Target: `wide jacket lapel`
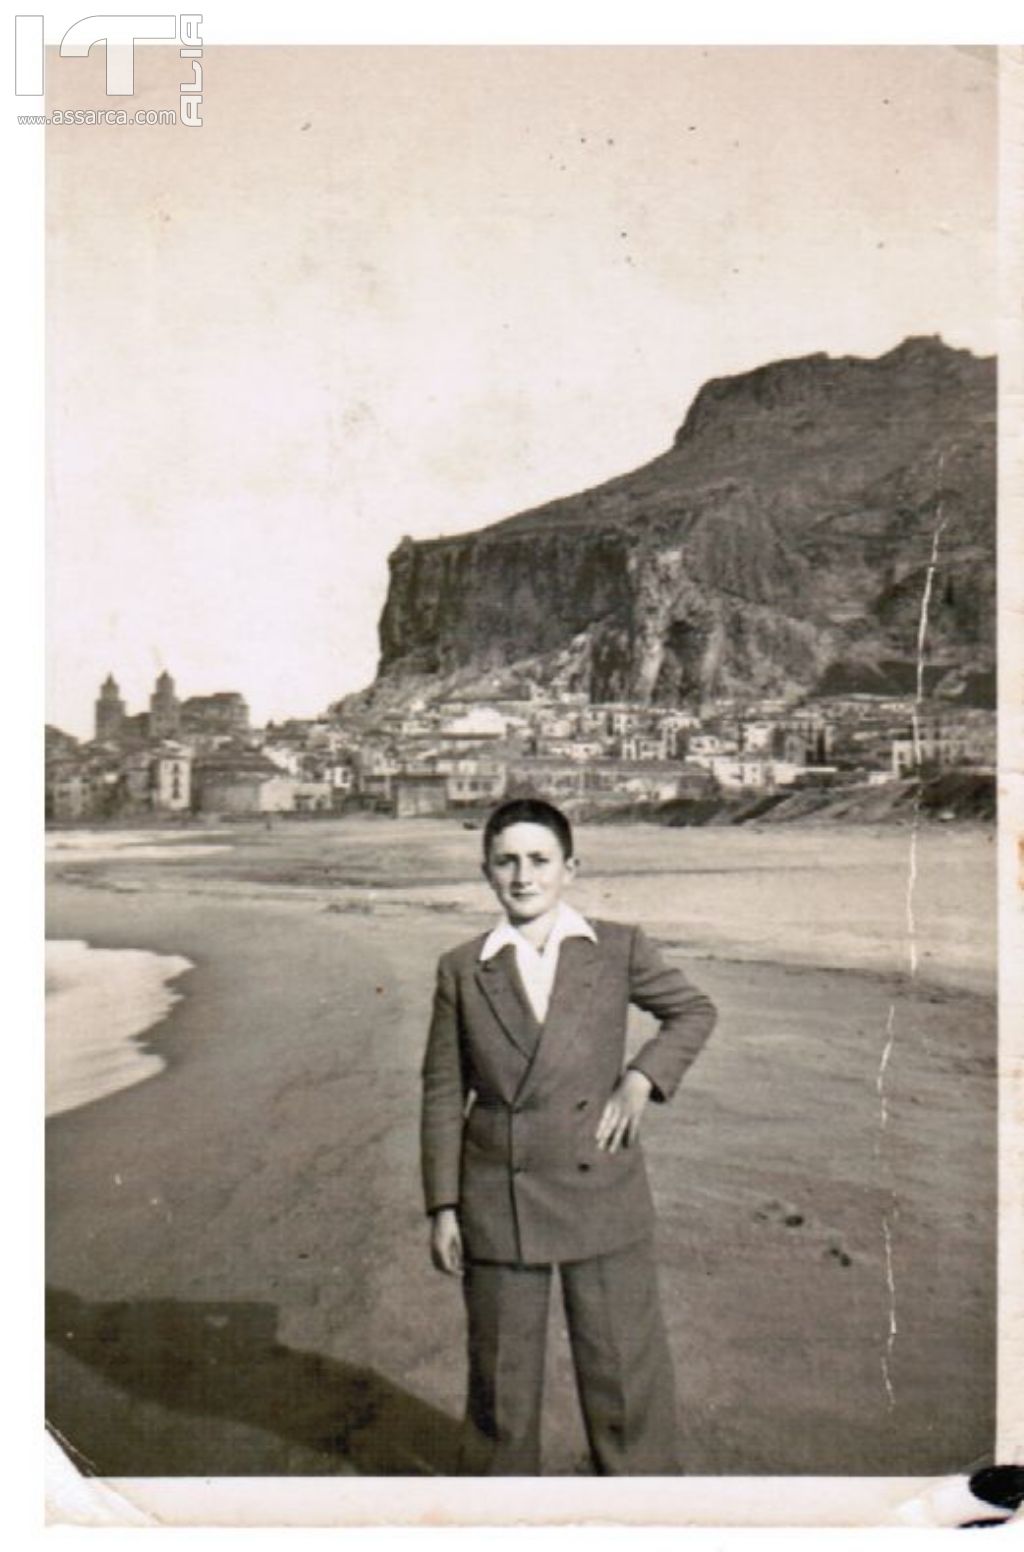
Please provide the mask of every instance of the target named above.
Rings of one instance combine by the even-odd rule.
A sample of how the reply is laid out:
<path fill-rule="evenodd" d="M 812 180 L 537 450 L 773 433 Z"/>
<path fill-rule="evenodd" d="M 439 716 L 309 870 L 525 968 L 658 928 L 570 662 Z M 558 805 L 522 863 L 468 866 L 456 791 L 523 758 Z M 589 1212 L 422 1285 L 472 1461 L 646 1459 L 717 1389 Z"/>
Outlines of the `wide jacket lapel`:
<path fill-rule="evenodd" d="M 582 1032 L 584 1021 L 599 975 L 601 958 L 598 946 L 586 937 L 568 937 L 560 945 L 558 966 L 542 1035 L 535 1057 L 523 1081 L 520 1097 L 534 1088 L 544 1073 L 570 1059 L 572 1048 Z"/>
<path fill-rule="evenodd" d="M 539 1035 L 539 1026 L 526 997 L 516 970 L 514 952 L 511 945 L 506 945 L 499 953 L 479 963 L 474 972 L 476 981 L 506 1035 L 526 1059 L 531 1059 L 536 1049 Z"/>

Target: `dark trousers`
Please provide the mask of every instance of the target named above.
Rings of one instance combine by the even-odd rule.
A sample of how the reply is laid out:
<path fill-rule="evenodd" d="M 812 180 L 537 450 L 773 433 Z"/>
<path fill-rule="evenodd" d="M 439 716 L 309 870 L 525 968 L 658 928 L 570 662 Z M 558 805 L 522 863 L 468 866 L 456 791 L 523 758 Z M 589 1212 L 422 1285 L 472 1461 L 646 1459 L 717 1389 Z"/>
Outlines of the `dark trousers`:
<path fill-rule="evenodd" d="M 598 1475 L 665 1475 L 679 1472 L 673 1368 L 658 1296 L 653 1242 L 648 1238 L 614 1253 L 558 1265 L 578 1394 L 594 1469 Z M 553 1266 L 470 1263 L 466 1267 L 463 1283 L 468 1322 L 469 1384 L 461 1470 L 466 1475 L 539 1475 L 541 1418 L 546 1338 Z"/>

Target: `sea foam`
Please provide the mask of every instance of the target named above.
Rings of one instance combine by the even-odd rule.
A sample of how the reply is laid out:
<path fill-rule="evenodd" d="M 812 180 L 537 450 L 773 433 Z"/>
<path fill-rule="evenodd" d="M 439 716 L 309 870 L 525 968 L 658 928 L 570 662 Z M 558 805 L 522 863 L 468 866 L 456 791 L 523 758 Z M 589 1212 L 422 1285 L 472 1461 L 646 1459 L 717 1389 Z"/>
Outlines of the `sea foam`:
<path fill-rule="evenodd" d="M 133 1085 L 163 1070 L 166 1064 L 160 1056 L 144 1049 L 137 1038 L 165 1017 L 181 995 L 168 984 L 194 966 L 187 958 L 138 950 L 96 948 L 78 940 L 59 940 L 46 943 L 46 1115 L 54 1116 Z"/>

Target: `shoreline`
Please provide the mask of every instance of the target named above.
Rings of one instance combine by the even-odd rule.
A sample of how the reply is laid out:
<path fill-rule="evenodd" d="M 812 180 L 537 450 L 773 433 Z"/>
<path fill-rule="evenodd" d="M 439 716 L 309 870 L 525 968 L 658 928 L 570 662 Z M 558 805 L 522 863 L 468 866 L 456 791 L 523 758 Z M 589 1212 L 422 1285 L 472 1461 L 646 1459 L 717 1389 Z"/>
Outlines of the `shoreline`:
<path fill-rule="evenodd" d="M 866 963 L 841 964 L 822 959 L 758 956 L 754 953 L 728 952 L 719 948 L 651 931 L 647 932 L 654 944 L 686 964 L 709 964 L 738 969 L 746 967 L 789 974 L 824 974 L 857 979 L 907 992 L 917 989 L 923 994 L 939 994 L 950 1000 L 968 999 L 995 1005 L 998 991 L 994 979 L 980 978 L 977 985 L 931 977 L 919 969 L 881 967 Z M 373 919 L 382 924 L 417 915 L 431 908 L 408 899 L 377 900 L 368 908 L 357 902 L 350 905 L 328 894 L 283 887 L 250 893 L 182 890 L 165 892 L 169 898 L 215 899 L 239 905 L 319 906 L 325 914 L 362 920 Z M 155 937 L 142 943 L 139 931 L 134 931 L 130 940 L 99 927 L 93 948 L 118 952 L 140 951 L 158 958 L 174 957 L 173 952 L 157 946 Z M 459 942 L 487 931 L 493 924 L 492 918 L 468 908 L 463 912 L 446 909 L 437 911 L 438 920 L 456 926 L 460 921 L 468 929 Z M 89 893 L 106 888 L 114 895 L 130 894 L 136 891 L 73 880 L 62 880 L 50 887 Z M 69 940 L 46 934 L 47 944 Z"/>
<path fill-rule="evenodd" d="M 164 1069 L 163 1059 L 154 1048 L 149 1034 L 165 1019 L 184 994 L 174 984 L 194 967 L 191 959 L 128 945 L 99 945 L 80 938 L 46 938 L 46 1120 L 93 1103 L 157 1075 Z"/>

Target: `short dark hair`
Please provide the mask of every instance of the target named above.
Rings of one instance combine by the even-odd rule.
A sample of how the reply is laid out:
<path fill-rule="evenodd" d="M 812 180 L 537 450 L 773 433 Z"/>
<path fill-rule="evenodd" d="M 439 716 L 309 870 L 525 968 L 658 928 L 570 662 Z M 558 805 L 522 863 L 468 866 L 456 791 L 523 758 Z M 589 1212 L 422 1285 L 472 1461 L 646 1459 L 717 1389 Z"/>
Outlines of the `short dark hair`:
<path fill-rule="evenodd" d="M 485 863 L 489 857 L 491 843 L 497 835 L 514 824 L 521 823 L 531 823 L 546 827 L 554 834 L 566 859 L 573 858 L 574 846 L 571 824 L 566 815 L 553 804 L 538 798 L 516 798 L 502 803 L 488 816 L 483 833 L 483 852 Z"/>

